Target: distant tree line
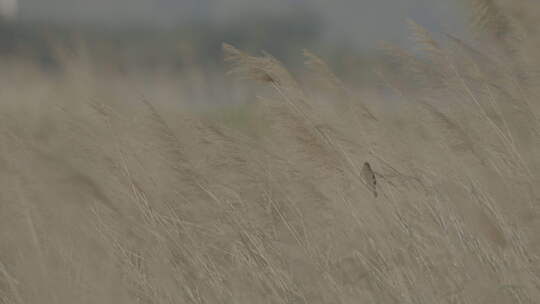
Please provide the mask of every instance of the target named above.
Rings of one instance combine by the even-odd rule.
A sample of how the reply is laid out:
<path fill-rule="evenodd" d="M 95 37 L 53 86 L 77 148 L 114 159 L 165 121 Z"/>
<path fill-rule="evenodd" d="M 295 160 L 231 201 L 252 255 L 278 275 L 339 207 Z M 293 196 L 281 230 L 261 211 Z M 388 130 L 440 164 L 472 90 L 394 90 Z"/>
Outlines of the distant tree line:
<path fill-rule="evenodd" d="M 175 65 L 179 68 L 188 64 L 221 64 L 221 43 L 227 42 L 249 51 L 265 50 L 275 56 L 286 60 L 293 51 L 297 53 L 303 48 L 308 48 L 319 41 L 322 30 L 322 23 L 316 15 L 295 13 L 284 16 L 261 16 L 253 15 L 244 17 L 240 20 L 218 27 L 202 22 L 183 24 L 173 29 L 165 30 L 132 27 L 128 29 L 103 28 L 86 26 L 73 27 L 69 25 L 57 24 L 18 23 L 0 22 L 0 55 L 24 55 L 44 64 L 54 64 L 54 50 L 63 47 L 71 48 L 82 41 L 89 52 L 97 56 L 102 56 L 132 64 L 137 64 L 151 66 L 161 64 Z"/>

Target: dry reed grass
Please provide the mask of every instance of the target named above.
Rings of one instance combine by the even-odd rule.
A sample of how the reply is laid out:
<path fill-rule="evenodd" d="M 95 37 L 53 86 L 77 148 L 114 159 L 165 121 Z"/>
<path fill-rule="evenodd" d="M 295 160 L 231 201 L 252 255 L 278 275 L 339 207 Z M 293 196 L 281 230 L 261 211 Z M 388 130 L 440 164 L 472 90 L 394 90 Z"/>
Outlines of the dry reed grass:
<path fill-rule="evenodd" d="M 435 41 L 425 29 L 413 23 L 411 30 L 426 56 L 413 55 L 391 46 L 388 58 L 400 62 L 420 87 L 404 86 L 396 75 L 379 75 L 386 89 L 400 101 L 365 98 L 364 92 L 349 90 L 320 58 L 306 51 L 307 81 L 298 81 L 278 60 L 267 54 L 253 57 L 225 44 L 223 48 L 233 74 L 256 82 L 260 93 L 251 114 L 258 120 L 246 127 L 264 130 L 256 135 L 240 127 L 233 128 L 180 105 L 176 107 L 134 94 L 96 72 L 90 62 L 80 62 L 57 81 L 32 70 L 7 75 L 0 92 L 2 100 L 0 179 L 2 183 L 0 262 L 0 303 L 484 303 L 535 303 L 540 299 L 538 190 L 539 158 L 538 109 L 533 77 L 523 67 L 525 51 L 507 52 L 502 44 L 473 46 L 450 35 L 445 42 Z M 480 25 L 495 29 L 496 38 L 512 36 L 489 1 L 478 1 Z M 22 78 L 31 89 L 8 95 Z M 149 83 L 132 81 L 126 88 Z"/>

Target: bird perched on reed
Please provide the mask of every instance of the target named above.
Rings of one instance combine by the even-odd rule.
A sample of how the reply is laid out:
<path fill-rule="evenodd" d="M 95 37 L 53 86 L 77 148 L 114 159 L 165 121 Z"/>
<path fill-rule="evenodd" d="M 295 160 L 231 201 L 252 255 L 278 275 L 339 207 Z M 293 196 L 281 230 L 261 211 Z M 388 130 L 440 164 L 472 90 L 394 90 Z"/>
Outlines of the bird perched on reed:
<path fill-rule="evenodd" d="M 369 190 L 373 193 L 374 197 L 378 196 L 376 185 L 377 185 L 377 182 L 375 174 L 371 166 L 368 162 L 365 162 L 362 169 L 362 176 Z"/>

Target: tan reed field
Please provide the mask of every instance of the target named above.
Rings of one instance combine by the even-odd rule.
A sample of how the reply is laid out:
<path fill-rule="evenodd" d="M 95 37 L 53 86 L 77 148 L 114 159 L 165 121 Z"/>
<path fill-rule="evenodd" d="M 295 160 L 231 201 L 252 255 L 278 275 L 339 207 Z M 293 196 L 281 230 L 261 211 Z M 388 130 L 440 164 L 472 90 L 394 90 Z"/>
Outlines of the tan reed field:
<path fill-rule="evenodd" d="M 472 42 L 450 35 L 435 39 L 428 31 L 411 21 L 411 30 L 419 48 L 414 52 L 387 45 L 381 51 L 399 67 L 394 74 L 384 70 L 373 70 L 378 86 L 357 88 L 340 79 L 320 57 L 305 50 L 305 71 L 293 74 L 270 54 L 250 55 L 226 43 L 222 48 L 229 73 L 213 78 L 196 66 L 178 77 L 166 71 L 115 73 L 81 55 L 63 57 L 63 71 L 53 76 L 32 65 L 14 61 L 3 61 L 0 76 L 0 184 L 0 303 L 510 303 L 538 303 L 540 299 L 540 190 L 540 140 L 537 67 L 534 34 L 515 17 L 518 11 L 489 1 L 474 1 L 476 37 Z"/>

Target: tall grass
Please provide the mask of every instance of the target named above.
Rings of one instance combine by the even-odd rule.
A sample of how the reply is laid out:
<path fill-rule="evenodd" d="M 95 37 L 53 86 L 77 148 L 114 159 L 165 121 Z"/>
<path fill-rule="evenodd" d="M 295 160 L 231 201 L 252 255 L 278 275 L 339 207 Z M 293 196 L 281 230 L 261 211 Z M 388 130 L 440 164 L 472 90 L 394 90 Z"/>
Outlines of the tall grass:
<path fill-rule="evenodd" d="M 251 56 L 225 43 L 223 47 L 226 62 L 230 65 L 230 77 L 243 79 L 259 94 L 246 110 L 251 118 L 233 124 L 184 105 L 172 106 L 169 97 L 185 94 L 163 85 L 161 77 L 155 82 L 106 78 L 88 62 L 82 62 L 57 81 L 31 69 L 6 74 L 2 89 L 1 158 L 0 303 L 536 303 L 540 297 L 538 217 L 539 127 L 534 68 L 527 44 L 519 45 L 511 27 L 498 25 L 504 14 L 490 1 L 475 1 L 483 34 L 475 45 L 449 35 L 438 41 L 426 30 L 411 21 L 411 30 L 422 53 L 412 53 L 388 45 L 388 59 L 399 63 L 412 85 L 397 74 L 379 73 L 381 95 L 348 88 L 317 55 L 305 51 L 307 71 L 296 78 L 272 55 Z M 172 93 L 150 97 L 130 92 L 133 87 L 158 88 Z"/>

